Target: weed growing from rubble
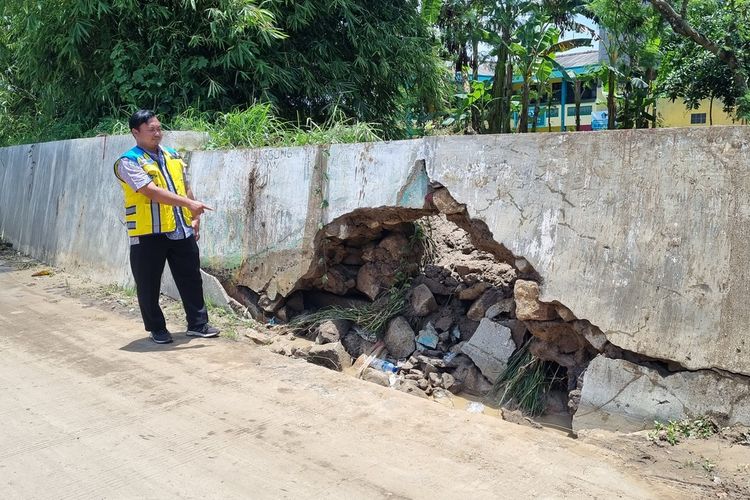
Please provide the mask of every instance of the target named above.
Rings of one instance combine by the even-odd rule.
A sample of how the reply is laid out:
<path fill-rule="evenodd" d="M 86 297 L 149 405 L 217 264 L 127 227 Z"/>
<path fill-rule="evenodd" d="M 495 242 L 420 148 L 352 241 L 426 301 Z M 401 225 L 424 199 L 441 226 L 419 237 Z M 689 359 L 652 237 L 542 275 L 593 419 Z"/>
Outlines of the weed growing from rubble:
<path fill-rule="evenodd" d="M 498 405 L 504 405 L 510 403 L 515 404 L 519 409 L 532 416 L 540 415 L 546 407 L 546 395 L 550 387 L 558 378 L 556 373 L 550 377 L 548 373 L 548 363 L 536 358 L 529 350 L 529 343 L 527 342 L 511 356 L 506 369 L 496 381 L 489 397 Z"/>
<path fill-rule="evenodd" d="M 680 421 L 675 421 L 671 420 L 666 423 L 655 421 L 653 430 L 649 432 L 648 437 L 650 441 L 665 441 L 674 446 L 684 439 L 706 439 L 717 433 L 719 429 L 718 425 L 712 418 L 705 416 L 694 419 L 687 419 Z"/>
<path fill-rule="evenodd" d="M 375 302 L 361 306 L 349 307 L 332 306 L 313 313 L 296 317 L 289 324 L 294 330 L 310 329 L 328 320 L 348 320 L 381 339 L 389 320 L 405 312 L 407 302 L 406 297 L 408 289 L 408 283 L 392 288 Z"/>

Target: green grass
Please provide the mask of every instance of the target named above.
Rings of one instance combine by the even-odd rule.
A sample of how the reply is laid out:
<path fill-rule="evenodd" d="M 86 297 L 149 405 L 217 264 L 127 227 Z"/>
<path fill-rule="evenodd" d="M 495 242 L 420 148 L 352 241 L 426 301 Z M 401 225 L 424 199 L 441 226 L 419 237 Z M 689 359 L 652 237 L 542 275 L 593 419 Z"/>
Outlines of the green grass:
<path fill-rule="evenodd" d="M 131 298 L 136 296 L 136 289 L 132 287 L 125 287 L 118 284 L 111 284 L 106 287 L 106 292 L 112 295 L 122 295 Z"/>
<path fill-rule="evenodd" d="M 403 312 L 406 308 L 406 293 L 409 287 L 405 286 L 395 287 L 378 300 L 370 304 L 348 308 L 336 306 L 323 309 L 313 313 L 296 317 L 288 324 L 292 329 L 298 331 L 310 329 L 327 320 L 348 320 L 381 339 L 389 321 Z"/>
<path fill-rule="evenodd" d="M 719 431 L 718 425 L 712 418 L 705 416 L 692 419 L 687 419 L 679 421 L 670 420 L 666 423 L 655 421 L 653 430 L 649 432 L 648 437 L 651 441 L 666 441 L 673 446 L 685 439 L 707 439 Z"/>
<path fill-rule="evenodd" d="M 240 337 L 239 333 L 234 327 L 230 326 L 225 326 L 222 330 L 220 334 L 221 338 L 226 338 L 234 341 L 238 341 Z"/>
<path fill-rule="evenodd" d="M 225 113 L 215 113 L 203 112 L 190 108 L 175 116 L 163 120 L 165 129 L 171 130 L 205 132 L 210 136 L 206 149 L 228 149 L 240 147 L 279 147 L 381 141 L 380 130 L 377 124 L 352 120 L 347 118 L 335 108 L 325 122 L 319 124 L 309 119 L 302 123 L 295 123 L 283 120 L 276 115 L 272 106 L 267 103 L 258 103 L 245 108 L 237 108 Z M 127 117 L 104 117 L 97 126 L 82 135 L 86 136 L 128 134 Z"/>
<path fill-rule="evenodd" d="M 488 399 L 499 406 L 510 404 L 514 405 L 525 413 L 532 416 L 540 415 L 544 411 L 546 404 L 546 396 L 552 384 L 559 379 L 557 372 L 550 375 L 550 364 L 535 357 L 529 350 L 529 342 L 527 342 L 511 356 L 506 369 L 495 382 Z"/>

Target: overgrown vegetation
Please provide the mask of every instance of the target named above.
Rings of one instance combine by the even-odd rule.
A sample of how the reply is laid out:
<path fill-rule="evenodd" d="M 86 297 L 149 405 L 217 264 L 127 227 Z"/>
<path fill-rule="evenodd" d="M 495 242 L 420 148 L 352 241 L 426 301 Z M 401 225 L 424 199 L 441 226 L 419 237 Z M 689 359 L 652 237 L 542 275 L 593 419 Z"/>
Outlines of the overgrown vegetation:
<path fill-rule="evenodd" d="M 655 421 L 653 430 L 649 432 L 648 436 L 651 441 L 665 441 L 674 446 L 681 441 L 685 439 L 707 439 L 719 431 L 719 426 L 714 420 L 707 416 L 703 416 L 693 419 L 687 419 L 679 421 L 670 420 L 666 423 Z"/>
<path fill-rule="evenodd" d="M 570 83 L 575 102 L 576 130 L 580 129 L 580 92 L 586 86 L 603 88 L 610 128 L 658 127 L 657 101 L 665 96 L 695 108 L 705 99 L 744 119 L 750 116 L 750 7 L 750 0 L 683 0 L 621 0 L 155 0 L 143 3 L 128 0 L 16 0 L 0 3 L 0 145 L 128 132 L 122 119 L 140 107 L 152 108 L 174 129 L 212 130 L 212 147 L 291 145 L 400 138 L 447 133 L 502 133 L 535 131 L 560 94 L 559 77 Z M 598 66 L 579 73 L 565 70 L 555 62 L 558 54 L 574 47 L 586 47 L 592 39 L 599 42 L 607 56 Z M 480 66 L 488 63 L 492 79 L 480 79 Z M 594 31 L 581 22 L 587 19 L 603 29 Z M 578 30 L 577 40 L 567 39 Z"/>
<path fill-rule="evenodd" d="M 264 0 L 157 0 L 144 3 L 127 0 L 18 0 L 0 4 L 0 143 L 7 144 L 86 136 L 140 107 L 152 108 L 168 122 L 188 109 L 217 114 L 250 107 L 255 102 L 270 103 L 282 120 L 298 123 L 300 127 L 318 134 L 317 124 L 324 124 L 337 110 L 353 121 L 382 123 L 385 137 L 397 136 L 407 116 L 414 117 L 439 107 L 447 73 L 435 53 L 427 25 L 419 15 L 416 1 L 390 0 Z"/>
<path fill-rule="evenodd" d="M 510 358 L 506 369 L 495 382 L 492 390 L 487 398 L 499 406 L 506 405 L 514 406 L 531 416 L 541 415 L 546 406 L 546 396 L 555 382 L 561 379 L 551 363 L 543 361 L 533 356 L 529 349 L 530 343 L 526 342 L 523 346 L 516 351 Z"/>
<path fill-rule="evenodd" d="M 256 104 L 246 109 L 238 109 L 231 112 L 213 114 L 189 109 L 174 118 L 168 127 L 174 130 L 189 130 L 207 132 L 210 137 L 208 148 L 215 149 L 238 147 L 285 146 L 301 146 L 311 144 L 323 144 L 369 142 L 381 140 L 378 124 L 363 122 L 359 122 L 346 118 L 343 113 L 337 110 L 322 124 L 318 124 L 309 119 L 302 125 L 285 121 L 275 115 L 270 104 Z"/>
<path fill-rule="evenodd" d="M 361 328 L 361 334 L 374 341 L 383 336 L 386 326 L 391 319 L 403 313 L 407 306 L 406 294 L 409 289 L 407 285 L 402 284 L 393 287 L 374 302 L 360 306 L 348 307 L 334 306 L 320 310 L 314 313 L 295 317 L 289 324 L 291 328 L 299 330 L 310 329 L 328 320 L 347 320 Z"/>

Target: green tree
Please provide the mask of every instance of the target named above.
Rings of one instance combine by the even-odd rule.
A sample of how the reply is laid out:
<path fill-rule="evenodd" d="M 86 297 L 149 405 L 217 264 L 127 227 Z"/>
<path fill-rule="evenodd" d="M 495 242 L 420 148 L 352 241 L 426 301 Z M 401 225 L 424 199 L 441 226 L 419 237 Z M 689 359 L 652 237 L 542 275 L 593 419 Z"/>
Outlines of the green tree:
<path fill-rule="evenodd" d="M 733 112 L 745 90 L 744 79 L 740 78 L 739 83 L 731 67 L 718 55 L 695 42 L 692 38 L 673 32 L 666 39 L 664 46 L 664 56 L 660 67 L 658 80 L 659 88 L 665 95 L 674 100 L 681 98 L 689 108 L 697 108 L 702 100 L 707 99 L 713 104 L 713 100 L 720 99 L 726 112 Z M 700 1 L 686 4 L 683 14 L 685 21 L 697 31 L 712 40 L 719 40 L 734 51 L 735 56 L 742 60 L 745 68 L 750 61 L 750 29 L 747 9 L 739 10 L 728 2 Z"/>
<path fill-rule="evenodd" d="M 216 112 L 263 101 L 272 103 L 283 117 L 304 122 L 307 117 L 322 121 L 334 108 L 356 119 L 383 123 L 386 135 L 398 134 L 393 122 L 411 110 L 403 109 L 406 104 L 420 111 L 434 104 L 440 93 L 444 71 L 435 53 L 427 26 L 418 13 L 416 1 L 376 0 L 269 0 L 261 4 L 247 0 L 153 0 L 145 3 L 132 0 L 18 0 L 2 5 L 0 17 L 7 26 L 0 50 L 0 62 L 6 70 L 2 75 L 0 102 L 4 102 L 4 125 L 13 121 L 13 129 L 26 128 L 45 139 L 78 136 L 107 116 L 120 116 L 138 107 L 151 107 L 168 117 L 188 108 Z M 7 143 L 8 132 L 5 127 L 1 132 Z"/>
<path fill-rule="evenodd" d="M 551 62 L 554 58 L 555 54 L 579 47 L 590 45 L 592 39 L 584 39 L 580 38 L 560 41 L 560 31 L 546 14 L 538 11 L 533 14 L 517 29 L 510 47 L 513 58 L 522 79 L 521 88 L 521 112 L 518 129 L 519 132 L 528 132 L 528 118 L 530 90 L 536 75 L 548 74 L 552 69 Z"/>

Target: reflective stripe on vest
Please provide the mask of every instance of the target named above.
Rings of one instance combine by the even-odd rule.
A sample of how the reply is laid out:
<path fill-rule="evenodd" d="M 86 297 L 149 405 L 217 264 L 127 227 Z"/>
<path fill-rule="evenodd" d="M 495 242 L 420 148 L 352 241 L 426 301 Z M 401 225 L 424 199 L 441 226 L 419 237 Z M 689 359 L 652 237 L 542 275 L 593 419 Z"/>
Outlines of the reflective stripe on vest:
<path fill-rule="evenodd" d="M 176 151 L 170 148 L 161 147 L 164 156 L 166 171 L 172 182 L 168 182 L 155 159 L 140 147 L 136 146 L 121 156 L 114 165 L 114 171 L 120 182 L 124 195 L 125 219 L 129 237 L 171 232 L 176 229 L 176 222 L 172 206 L 158 203 L 135 191 L 118 176 L 117 169 L 118 164 L 122 158 L 126 158 L 140 165 L 152 180 L 155 186 L 174 192 L 179 195 L 186 196 L 185 180 L 183 174 L 184 162 L 176 156 Z M 182 214 L 187 225 L 191 226 L 192 216 L 188 209 L 182 207 Z"/>

